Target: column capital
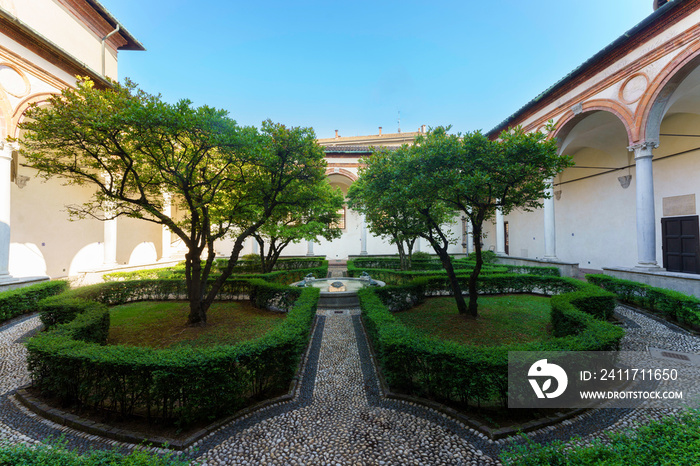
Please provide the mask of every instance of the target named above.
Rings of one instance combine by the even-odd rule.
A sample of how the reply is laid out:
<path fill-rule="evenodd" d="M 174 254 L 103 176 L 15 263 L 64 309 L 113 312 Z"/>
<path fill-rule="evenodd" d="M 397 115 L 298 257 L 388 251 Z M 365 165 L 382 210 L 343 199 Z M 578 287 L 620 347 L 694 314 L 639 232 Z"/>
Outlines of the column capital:
<path fill-rule="evenodd" d="M 649 139 L 651 140 L 640 141 L 627 147 L 628 151 L 633 151 L 635 154 L 635 159 L 640 158 L 653 156 L 652 151 L 659 147 L 659 141 L 655 139 Z"/>
<path fill-rule="evenodd" d="M 0 141 L 0 157 L 2 158 L 12 160 L 12 152 L 19 150 L 19 144 L 15 142 Z"/>

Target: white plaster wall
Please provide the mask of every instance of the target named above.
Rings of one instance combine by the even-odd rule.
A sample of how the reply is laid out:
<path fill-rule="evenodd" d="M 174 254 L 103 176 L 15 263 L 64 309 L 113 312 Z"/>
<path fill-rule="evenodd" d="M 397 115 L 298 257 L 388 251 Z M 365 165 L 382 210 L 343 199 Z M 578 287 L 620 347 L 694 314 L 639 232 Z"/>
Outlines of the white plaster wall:
<path fill-rule="evenodd" d="M 96 72 L 101 73 L 101 38 L 85 26 L 57 2 L 50 0 L 0 0 L 0 6 L 15 16 L 24 23 L 70 54 Z M 115 53 L 106 46 L 106 74 L 113 78 L 117 79 L 117 58 Z"/>
<path fill-rule="evenodd" d="M 96 220 L 70 221 L 65 208 L 66 204 L 78 204 L 88 201 L 92 192 L 89 188 L 76 186 L 63 186 L 59 180 L 53 179 L 45 182 L 35 177 L 33 169 L 21 168 L 19 174 L 32 177 L 23 189 L 12 183 L 12 193 L 10 273 L 17 276 L 41 275 L 46 274 L 53 278 L 64 277 L 70 274 L 100 266 L 103 261 L 103 224 Z"/>
<path fill-rule="evenodd" d="M 139 265 L 153 263 L 157 261 L 161 256 L 162 249 L 161 234 L 161 226 L 147 221 L 132 218 L 120 217 L 117 222 L 117 260 L 118 264 Z"/>
<path fill-rule="evenodd" d="M 533 259 L 543 258 L 544 254 L 544 218 L 542 208 L 532 212 L 514 211 L 507 215 L 504 220 L 508 222 L 509 230 L 509 256 L 522 257 Z M 489 245 L 495 246 L 496 239 L 495 234 L 495 227 L 491 227 L 489 233 Z"/>
<path fill-rule="evenodd" d="M 657 261 L 661 267 L 663 258 L 661 228 L 661 219 L 663 215 L 663 198 L 691 194 L 695 194 L 696 201 L 700 201 L 700 150 L 692 150 L 699 146 L 697 138 L 690 138 L 661 136 L 660 145 L 654 152 L 653 167 L 654 172 L 655 206 L 657 245 Z M 662 123 L 661 134 L 697 134 L 700 127 L 700 116 L 692 114 L 678 114 L 667 117 Z M 680 155 L 662 159 L 663 157 L 682 152 L 686 152 Z M 695 214 L 699 213 L 696 206 Z"/>

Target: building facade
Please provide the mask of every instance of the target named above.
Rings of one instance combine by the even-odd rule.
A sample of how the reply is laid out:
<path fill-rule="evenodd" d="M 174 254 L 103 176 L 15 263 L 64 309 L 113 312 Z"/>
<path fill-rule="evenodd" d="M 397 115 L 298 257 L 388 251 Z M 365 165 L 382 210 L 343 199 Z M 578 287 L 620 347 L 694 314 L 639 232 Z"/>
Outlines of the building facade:
<path fill-rule="evenodd" d="M 36 176 L 36 172 L 24 165 L 16 144 L 7 142 L 7 138 L 17 138 L 21 136 L 18 126 L 30 104 L 44 102 L 48 97 L 76 84 L 76 76 L 89 76 L 99 88 L 109 86 L 109 80 L 118 78 L 118 51 L 145 49 L 99 2 L 91 0 L 0 0 L 0 142 L 0 286 L 11 286 L 43 277 L 57 278 L 76 275 L 82 272 L 121 264 L 153 262 L 162 256 L 162 234 L 159 228 L 132 220 L 89 221 L 70 222 L 64 205 L 84 203 L 91 195 L 91 189 L 78 187 L 64 188 L 60 180 L 44 181 Z"/>
<path fill-rule="evenodd" d="M 489 137 L 496 138 L 501 131 L 519 125 L 527 131 L 543 130 L 549 120 L 557 126 L 550 136 L 557 139 L 560 153 L 572 156 L 575 164 L 552 180 L 552 198 L 544 201 L 544 208 L 534 213 L 513 212 L 491 227 L 485 240 L 503 255 L 518 259 L 575 263 L 584 269 L 595 269 L 632 279 L 680 289 L 700 295 L 700 245 L 696 199 L 700 197 L 700 2 L 692 0 L 656 1 L 651 15 L 489 132 Z M 665 279 L 675 279 L 676 285 L 670 286 Z"/>
<path fill-rule="evenodd" d="M 332 186 L 338 187 L 345 195 L 354 181 L 358 179 L 361 158 L 371 156 L 372 147 L 381 147 L 390 148 L 413 143 L 417 136 L 425 133 L 426 129 L 423 125 L 418 131 L 412 132 L 383 133 L 381 127 L 376 135 L 346 137 L 338 135 L 337 130 L 335 137 L 317 140 L 324 149 L 327 163 L 327 176 Z M 353 256 L 376 255 L 397 255 L 397 248 L 384 239 L 373 235 L 369 232 L 363 216 L 346 206 L 343 210 L 340 225 L 343 233 L 340 238 L 330 241 L 322 239 L 316 242 L 309 242 L 290 245 L 284 252 L 285 255 L 325 256 L 328 260 L 345 260 Z M 433 253 L 432 248 L 424 241 L 418 240 L 414 249 Z M 449 251 L 453 254 L 458 254 L 464 251 L 462 244 L 455 243 Z M 455 238 L 460 238 L 461 224 L 460 221 L 452 226 Z M 252 253 L 257 252 L 257 243 L 251 240 L 245 252 Z"/>

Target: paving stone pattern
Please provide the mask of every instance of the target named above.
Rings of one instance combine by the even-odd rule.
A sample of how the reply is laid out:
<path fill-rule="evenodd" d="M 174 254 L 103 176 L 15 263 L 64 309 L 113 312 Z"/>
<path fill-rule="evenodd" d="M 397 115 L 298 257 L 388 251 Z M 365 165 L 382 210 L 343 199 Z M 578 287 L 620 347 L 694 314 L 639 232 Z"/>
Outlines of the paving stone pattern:
<path fill-rule="evenodd" d="M 209 466 L 234 464 L 327 465 L 365 464 L 418 465 L 483 465 L 500 464 L 497 458 L 502 448 L 523 441 L 519 437 L 494 441 L 440 413 L 419 405 L 386 399 L 381 396 L 358 310 L 320 310 L 301 381 L 295 400 L 270 406 L 233 421 L 200 441 L 183 454 L 195 463 Z M 39 317 L 29 317 L 0 326 L 0 442 L 35 444 L 46 438 L 63 436 L 69 447 L 80 450 L 116 448 L 125 451 L 135 447 L 71 430 L 35 416 L 19 405 L 11 396 L 17 388 L 29 381 L 26 365 L 26 351 L 21 342 L 39 328 Z M 547 442 L 557 439 L 568 441 L 575 435 L 582 437 L 571 444 L 584 444 L 610 430 L 618 431 L 676 412 L 672 410 L 597 409 L 562 423 L 527 434 L 535 442 Z M 648 346 L 686 352 L 700 352 L 700 338 L 621 306 L 616 310 L 625 320 L 628 331 L 622 345 L 623 350 L 644 350 Z"/>

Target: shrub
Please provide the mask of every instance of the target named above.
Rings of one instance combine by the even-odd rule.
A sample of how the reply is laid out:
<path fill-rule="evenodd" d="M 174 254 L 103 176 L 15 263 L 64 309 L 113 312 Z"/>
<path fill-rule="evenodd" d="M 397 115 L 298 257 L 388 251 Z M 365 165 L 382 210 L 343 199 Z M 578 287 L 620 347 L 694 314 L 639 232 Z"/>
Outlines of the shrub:
<path fill-rule="evenodd" d="M 60 280 L 44 282 L 22 288 L 7 291 L 0 293 L 0 323 L 26 313 L 36 312 L 36 306 L 39 301 L 47 297 L 59 294 L 67 290 L 69 284 L 65 281 Z"/>
<path fill-rule="evenodd" d="M 0 465 L 45 466 L 178 466 L 187 466 L 189 463 L 170 454 L 161 455 L 137 450 L 127 454 L 120 453 L 115 450 L 103 451 L 91 451 L 81 454 L 76 451 L 69 450 L 64 444 L 57 442 L 52 442 L 36 446 L 31 446 L 23 444 L 0 444 Z"/>
<path fill-rule="evenodd" d="M 411 254 L 411 259 L 417 261 L 429 261 L 433 259 L 431 255 L 428 253 L 421 251 L 416 251 Z"/>
<path fill-rule="evenodd" d="M 496 263 L 498 258 L 497 254 L 493 251 L 487 250 L 482 250 L 481 254 L 482 256 L 482 260 L 484 264 L 492 264 Z M 473 262 L 476 262 L 476 252 L 473 252 L 468 255 L 468 259 Z"/>
<path fill-rule="evenodd" d="M 63 403 L 93 408 L 105 408 L 125 416 L 140 414 L 150 421 L 173 422 L 182 426 L 232 413 L 248 402 L 289 386 L 308 339 L 319 295 L 319 289 L 282 287 L 259 279 L 227 281 L 223 291 L 225 297 L 244 289 L 258 304 L 290 310 L 285 321 L 261 338 L 236 345 L 201 349 L 185 347 L 164 350 L 117 346 L 104 346 L 109 328 L 109 314 L 105 304 L 116 304 L 138 299 L 161 299 L 184 294 L 184 283 L 177 280 L 141 280 L 133 282 L 112 282 L 71 291 L 55 299 L 64 298 L 65 302 L 47 306 L 55 323 L 70 313 L 76 317 L 68 323 L 53 325 L 52 330 L 40 334 L 27 341 L 28 365 L 35 385 L 45 394 L 56 397 Z M 68 310 L 72 304 L 79 302 L 78 297 L 89 300 L 78 309 Z"/>
<path fill-rule="evenodd" d="M 700 464 L 700 412 L 695 410 L 681 414 L 678 419 L 670 416 L 626 432 L 610 433 L 604 441 L 596 440 L 588 445 L 571 448 L 559 440 L 545 446 L 531 442 L 510 449 L 502 454 L 501 459 L 509 466 L 586 466 L 603 465 L 636 466 L 659 465 L 689 466 Z"/>
<path fill-rule="evenodd" d="M 445 403 L 481 403 L 487 401 L 505 404 L 507 399 L 508 351 L 604 351 L 616 349 L 624 333 L 622 329 L 592 316 L 606 314 L 595 306 L 600 303 L 607 306 L 611 296 L 592 285 L 566 278 L 519 275 L 495 275 L 487 278 L 488 286 L 480 285 L 481 289 L 517 291 L 516 285 L 524 285 L 527 291 L 538 290 L 549 293 L 564 293 L 552 298 L 552 320 L 555 338 L 550 341 L 484 348 L 459 344 L 421 336 L 407 328 L 394 317 L 391 312 L 407 309 L 431 293 L 444 296 L 449 288 L 444 277 L 434 277 L 399 286 L 363 289 L 358 292 L 364 322 L 377 354 L 382 373 L 391 387 L 398 390 L 437 399 Z M 592 303 L 585 302 L 585 296 L 591 297 Z"/>
<path fill-rule="evenodd" d="M 301 280 L 305 276 L 310 273 L 317 277 L 326 277 L 328 273 L 328 262 L 320 259 L 279 259 L 278 264 L 283 263 L 277 270 L 267 274 L 260 274 L 259 266 L 251 263 L 243 263 L 234 269 L 234 274 L 245 274 L 245 278 L 259 278 L 276 283 L 287 284 Z M 103 277 L 106 282 L 142 280 L 158 280 L 165 279 L 184 280 L 185 268 L 179 266 L 174 268 L 152 269 L 137 271 L 112 273 Z M 215 267 L 220 269 L 225 267 L 227 260 L 216 260 Z M 212 280 L 216 279 L 219 273 L 209 275 Z M 239 279 L 242 277 L 232 276 L 229 280 Z"/>
<path fill-rule="evenodd" d="M 639 307 L 668 319 L 682 324 L 695 330 L 700 330 L 700 299 L 671 290 L 654 287 L 641 283 L 617 278 L 602 274 L 585 275 L 588 281 L 601 287 L 610 292 L 614 293 L 620 301 Z"/>

